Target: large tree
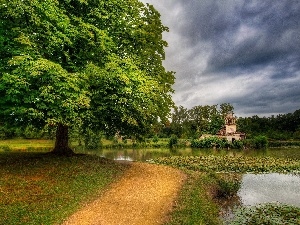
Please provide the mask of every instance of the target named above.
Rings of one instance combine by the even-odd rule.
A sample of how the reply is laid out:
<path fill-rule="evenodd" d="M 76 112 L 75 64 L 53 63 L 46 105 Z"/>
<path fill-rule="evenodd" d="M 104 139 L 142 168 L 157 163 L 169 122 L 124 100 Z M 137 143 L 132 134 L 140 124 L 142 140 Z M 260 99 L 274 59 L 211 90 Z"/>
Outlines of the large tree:
<path fill-rule="evenodd" d="M 174 81 L 174 76 L 173 72 L 166 71 L 162 64 L 164 57 L 164 48 L 168 45 L 162 38 L 162 33 L 169 30 L 160 22 L 160 14 L 150 5 L 145 5 L 137 0 L 0 0 L 0 115 L 2 120 L 10 121 L 12 124 L 25 125 L 31 124 L 38 127 L 52 126 L 57 128 L 54 152 L 61 154 L 69 154 L 73 152 L 68 146 L 68 129 L 73 126 L 87 127 L 112 133 L 120 131 L 135 135 L 141 135 L 147 133 L 152 124 L 159 118 L 165 120 L 173 103 L 170 95 Z"/>

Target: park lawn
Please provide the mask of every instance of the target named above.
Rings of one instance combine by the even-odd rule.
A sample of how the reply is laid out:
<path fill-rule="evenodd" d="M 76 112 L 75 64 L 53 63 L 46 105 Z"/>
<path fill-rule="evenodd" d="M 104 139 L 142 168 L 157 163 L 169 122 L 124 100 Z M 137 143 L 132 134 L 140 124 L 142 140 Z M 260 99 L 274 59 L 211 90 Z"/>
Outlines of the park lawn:
<path fill-rule="evenodd" d="M 0 140 L 0 152 L 18 151 L 21 152 L 48 152 L 53 149 L 55 144 L 55 140 L 43 139 L 35 139 L 13 138 L 15 139 Z M 146 139 L 144 143 L 140 143 L 134 145 L 131 139 L 120 140 L 116 143 L 112 140 L 105 139 L 101 139 L 101 144 L 99 148 L 110 148 L 108 149 L 115 148 L 133 148 L 133 144 L 135 148 L 154 148 L 166 147 L 168 143 L 168 139 L 159 139 L 157 143 L 154 143 L 152 139 Z M 76 153 L 84 153 L 86 149 L 85 149 L 84 145 L 79 146 L 79 142 L 76 140 L 71 140 L 70 145 Z"/>
<path fill-rule="evenodd" d="M 49 150 L 53 148 L 54 146 L 55 141 L 54 140 L 40 139 L 28 139 L 16 138 L 14 139 L 0 140 L 0 149 L 7 150 L 8 150 L 29 151 L 33 149 L 38 150 L 49 149 Z"/>
<path fill-rule="evenodd" d="M 172 212 L 169 216 L 169 220 L 163 225 L 167 225 L 198 224 L 203 224 L 218 225 L 222 224 L 222 223 L 219 217 L 219 206 L 215 198 L 215 193 L 218 186 L 216 182 L 216 179 L 208 174 L 189 171 L 184 171 L 187 173 L 188 177 L 180 193 Z"/>
<path fill-rule="evenodd" d="M 111 183 L 120 177 L 127 166 L 124 164 L 118 164 L 113 161 L 94 156 L 84 155 L 79 155 L 71 157 L 60 157 L 45 153 L 1 152 L 0 158 L 0 224 L 12 224 L 16 225 L 21 224 L 58 224 L 78 209 L 85 203 L 91 201 L 99 196 L 107 187 Z"/>

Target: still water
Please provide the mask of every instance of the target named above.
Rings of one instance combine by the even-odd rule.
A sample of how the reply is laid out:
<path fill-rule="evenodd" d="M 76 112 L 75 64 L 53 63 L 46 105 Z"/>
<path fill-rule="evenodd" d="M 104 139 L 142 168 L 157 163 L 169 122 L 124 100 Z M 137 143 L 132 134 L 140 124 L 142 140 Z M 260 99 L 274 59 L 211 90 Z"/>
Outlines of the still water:
<path fill-rule="evenodd" d="M 266 156 L 290 158 L 295 159 L 300 159 L 300 148 L 287 148 L 279 149 L 281 148 L 262 150 L 248 150 L 244 151 L 244 150 L 239 151 L 235 150 L 224 150 L 202 149 L 193 149 L 189 148 L 183 149 L 172 149 L 162 148 L 160 149 L 103 149 L 91 152 L 89 153 L 100 155 L 98 156 L 104 157 L 115 160 L 140 161 L 145 161 L 150 159 L 154 159 L 159 157 L 180 156 L 198 156 L 209 155 L 213 154 L 214 155 L 218 155 L 253 156 L 262 157 Z"/>
<path fill-rule="evenodd" d="M 245 206 L 254 206 L 259 204 L 279 202 L 283 204 L 292 205 L 300 208 L 300 176 L 298 175 L 272 173 L 271 173 L 269 174 L 244 174 L 241 183 L 241 187 L 237 194 L 238 194 L 241 204 Z"/>

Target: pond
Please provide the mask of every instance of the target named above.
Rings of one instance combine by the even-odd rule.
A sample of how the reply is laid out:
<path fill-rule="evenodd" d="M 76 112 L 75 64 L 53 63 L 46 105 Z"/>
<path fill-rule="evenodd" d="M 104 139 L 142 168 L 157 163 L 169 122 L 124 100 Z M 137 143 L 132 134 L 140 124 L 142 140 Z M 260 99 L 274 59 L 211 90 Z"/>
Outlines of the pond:
<path fill-rule="evenodd" d="M 269 174 L 244 174 L 241 183 L 241 187 L 237 194 L 238 194 L 241 203 L 245 206 L 254 206 L 259 204 L 279 202 L 283 204 L 292 205 L 300 208 L 300 175 L 285 174 L 271 173 Z"/>
<path fill-rule="evenodd" d="M 271 203 L 277 203 L 296 207 L 300 207 L 300 174 L 288 174 L 270 173 L 268 174 L 243 174 L 241 181 L 241 186 L 236 196 L 233 197 L 224 204 L 223 205 L 220 216 L 223 220 L 225 224 L 231 224 L 230 222 L 234 219 L 236 210 L 242 207 L 248 207 L 268 204 Z"/>
<path fill-rule="evenodd" d="M 88 152 L 94 154 L 111 159 L 116 160 L 139 161 L 145 161 L 150 159 L 154 159 L 159 157 L 180 156 L 193 156 L 212 155 L 210 154 L 217 155 L 231 155 L 242 156 L 240 155 L 249 156 L 253 156 L 262 157 L 266 156 L 290 158 L 295 159 L 300 159 L 300 148 L 281 148 L 262 150 L 245 150 L 247 151 L 239 150 L 241 151 L 235 150 L 224 150 L 202 149 L 193 149 L 189 148 L 183 149 L 172 149 L 163 148 L 159 149 L 104 149 Z"/>

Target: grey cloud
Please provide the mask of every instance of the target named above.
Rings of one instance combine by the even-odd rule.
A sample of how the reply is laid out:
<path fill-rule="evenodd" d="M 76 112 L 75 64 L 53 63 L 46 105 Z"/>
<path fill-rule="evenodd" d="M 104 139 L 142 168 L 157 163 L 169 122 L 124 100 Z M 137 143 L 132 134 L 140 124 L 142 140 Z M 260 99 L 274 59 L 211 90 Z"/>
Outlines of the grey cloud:
<path fill-rule="evenodd" d="M 300 108 L 300 1 L 295 0 L 190 0 L 141 0 L 154 5 L 161 13 L 163 23 L 170 28 L 170 32 L 164 36 L 170 46 L 166 50 L 166 60 L 164 64 L 168 70 L 172 70 L 176 72 L 175 94 L 173 95 L 175 103 L 190 108 L 196 105 L 215 104 L 226 102 L 233 103 L 237 116 L 252 115 L 268 115 L 292 112 Z"/>
<path fill-rule="evenodd" d="M 234 30 L 231 29 L 231 34 L 226 33 L 222 36 L 215 37 L 211 37 L 214 47 L 213 51 L 214 53 L 209 62 L 210 66 L 210 69 L 219 70 L 230 67 L 244 67 L 260 65 L 266 65 L 270 63 L 278 63 L 275 61 L 295 55 L 299 55 L 300 41 L 300 13 L 300 1 L 247 1 L 242 7 L 238 9 L 240 17 L 239 29 L 242 26 L 247 27 L 257 33 L 249 37 L 245 33 L 245 40 L 238 43 L 235 42 L 235 37 L 243 35 L 238 32 L 238 27 Z M 223 38 L 227 41 L 225 42 L 219 40 Z"/>

